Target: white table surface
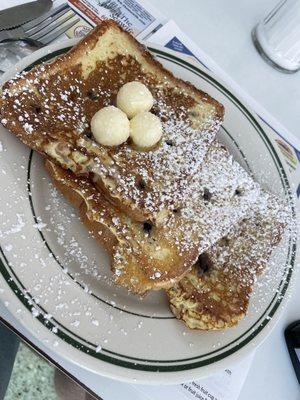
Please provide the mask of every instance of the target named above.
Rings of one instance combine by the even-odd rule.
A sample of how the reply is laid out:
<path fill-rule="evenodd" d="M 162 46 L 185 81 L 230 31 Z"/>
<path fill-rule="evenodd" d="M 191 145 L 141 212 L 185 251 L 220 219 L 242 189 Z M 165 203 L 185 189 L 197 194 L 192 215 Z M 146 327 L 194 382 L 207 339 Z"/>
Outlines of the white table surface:
<path fill-rule="evenodd" d="M 170 19 L 174 19 L 181 29 L 192 39 L 209 55 L 244 89 L 257 100 L 287 128 L 293 133 L 300 138 L 300 72 L 293 74 L 284 74 L 275 70 L 263 61 L 252 44 L 251 39 L 251 31 L 258 21 L 280 1 L 278 0 L 186 0 L 148 0 Z"/>
<path fill-rule="evenodd" d="M 300 139 L 300 72 L 292 75 L 287 75 L 277 72 L 265 63 L 258 55 L 251 42 L 250 33 L 252 28 L 261 17 L 276 4 L 278 0 L 234 0 L 163 0 L 148 0 L 155 6 L 161 10 L 167 17 L 175 20 L 185 33 L 189 36 L 229 74 L 241 87 L 257 100 L 275 117 L 296 136 Z M 295 376 L 284 341 L 283 332 L 288 323 L 300 318 L 300 274 L 298 273 L 291 299 L 283 316 L 273 331 L 263 344 L 256 351 L 253 363 L 240 396 L 240 400 L 260 400 L 264 399 L 281 400 L 300 400 L 300 388 Z M 3 317 L 63 367 L 96 393 L 102 393 L 103 383 L 96 375 L 64 360 L 53 352 L 47 351 L 44 345 L 32 338 L 13 316 L 8 313 L 4 306 L 0 303 L 0 315 Z M 125 384 L 115 385 L 112 380 L 107 386 L 117 386 L 117 393 L 124 393 L 121 399 L 119 395 L 111 396 L 111 400 L 122 399 L 125 393 L 130 393 L 130 387 Z M 131 400 L 141 400 L 137 394 L 131 396 Z M 4 0 L 11 5 L 12 1 Z"/>

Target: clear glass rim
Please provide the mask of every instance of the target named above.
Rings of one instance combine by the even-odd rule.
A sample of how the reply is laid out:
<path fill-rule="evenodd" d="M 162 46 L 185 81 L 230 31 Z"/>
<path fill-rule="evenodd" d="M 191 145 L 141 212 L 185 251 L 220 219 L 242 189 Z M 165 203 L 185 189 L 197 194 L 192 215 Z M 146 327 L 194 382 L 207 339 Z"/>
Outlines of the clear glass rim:
<path fill-rule="evenodd" d="M 288 74 L 292 74 L 296 72 L 300 69 L 300 65 L 298 68 L 294 69 L 288 69 L 284 68 L 278 64 L 267 55 L 260 43 L 257 37 L 256 31 L 258 26 L 257 24 L 253 29 L 251 34 L 253 43 L 257 51 L 263 59 L 265 61 L 271 66 L 275 69 L 281 72 Z"/>

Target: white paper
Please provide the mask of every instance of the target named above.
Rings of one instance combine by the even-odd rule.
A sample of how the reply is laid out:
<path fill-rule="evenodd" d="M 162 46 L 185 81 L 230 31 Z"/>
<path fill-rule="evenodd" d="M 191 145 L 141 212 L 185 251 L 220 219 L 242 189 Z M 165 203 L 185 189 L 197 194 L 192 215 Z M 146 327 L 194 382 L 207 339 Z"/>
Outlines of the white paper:
<path fill-rule="evenodd" d="M 161 386 L 133 385 L 137 390 L 146 396 L 145 399 L 158 400 L 179 400 L 183 399 L 194 400 L 237 400 L 247 375 L 253 359 L 254 351 L 240 362 L 222 372 L 207 378 L 189 383 L 185 383 L 181 385 Z"/>

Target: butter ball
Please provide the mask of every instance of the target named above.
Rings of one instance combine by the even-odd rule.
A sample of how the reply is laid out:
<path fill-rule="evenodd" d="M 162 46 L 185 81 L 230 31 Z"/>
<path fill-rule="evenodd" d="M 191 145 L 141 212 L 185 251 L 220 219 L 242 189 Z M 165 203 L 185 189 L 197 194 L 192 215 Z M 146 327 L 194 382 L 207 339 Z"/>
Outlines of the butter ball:
<path fill-rule="evenodd" d="M 144 148 L 149 148 L 155 145 L 159 141 L 161 137 L 163 132 L 162 130 L 162 126 L 161 122 L 159 118 L 153 114 L 149 112 L 143 112 L 138 114 L 130 120 L 130 136 L 133 142 L 137 147 Z"/>
<path fill-rule="evenodd" d="M 117 107 L 124 111 L 130 119 L 139 113 L 143 112 L 148 111 L 152 108 L 153 104 L 153 97 L 151 93 L 147 87 L 143 84 L 137 81 L 133 81 L 127 83 L 122 86 L 118 92 L 117 97 Z"/>
<path fill-rule="evenodd" d="M 91 123 L 91 130 L 94 138 L 99 144 L 107 146 L 116 146 L 121 144 L 127 140 L 129 136 L 130 128 L 129 121 L 125 113 L 119 109 L 113 106 L 108 106 L 103 108 L 96 112 L 92 118 Z"/>

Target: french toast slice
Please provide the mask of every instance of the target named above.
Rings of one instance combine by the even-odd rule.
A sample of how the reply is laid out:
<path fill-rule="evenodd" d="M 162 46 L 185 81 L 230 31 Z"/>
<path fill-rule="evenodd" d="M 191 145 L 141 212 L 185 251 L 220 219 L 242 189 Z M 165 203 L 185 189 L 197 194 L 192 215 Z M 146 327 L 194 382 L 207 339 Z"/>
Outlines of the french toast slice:
<path fill-rule="evenodd" d="M 4 84 L 0 104 L 1 123 L 27 145 L 64 168 L 69 169 L 77 175 L 86 174 L 91 178 L 109 200 L 133 219 L 139 221 L 150 220 L 158 225 L 164 223 L 166 217 L 185 202 L 190 178 L 197 173 L 223 119 L 224 110 L 222 105 L 205 93 L 197 89 L 189 83 L 175 77 L 167 70 L 139 43 L 112 20 L 104 21 L 67 53 L 59 57 L 49 64 L 41 64 L 9 81 Z M 154 98 L 154 105 L 151 111 L 160 117 L 163 125 L 163 136 L 159 144 L 149 151 L 138 151 L 129 142 L 116 147 L 107 147 L 97 144 L 91 137 L 90 122 L 95 112 L 105 106 L 115 104 L 117 92 L 123 84 L 130 81 L 140 81 L 148 87 Z"/>
<path fill-rule="evenodd" d="M 253 215 L 231 229 L 229 233 L 201 255 L 192 270 L 186 274 L 184 278 L 167 291 L 171 309 L 175 316 L 186 324 L 190 329 L 211 330 L 222 329 L 236 325 L 246 314 L 252 289 L 258 275 L 262 273 L 266 267 L 273 251 L 282 238 L 288 219 L 288 213 L 286 207 L 273 195 L 264 192 L 254 206 Z"/>
<path fill-rule="evenodd" d="M 174 243 L 165 239 L 163 227 L 159 229 L 148 222 L 145 223 L 134 221 L 124 213 L 111 204 L 99 190 L 85 177 L 78 177 L 71 172 L 63 169 L 51 161 L 47 160 L 45 166 L 54 184 L 70 203 L 79 210 L 79 214 L 82 221 L 91 233 L 107 251 L 111 259 L 111 266 L 116 283 L 122 285 L 134 293 L 143 294 L 150 290 L 158 290 L 165 287 L 169 287 L 171 282 L 178 280 L 187 271 L 185 265 L 191 265 L 197 256 L 196 249 L 192 252 L 180 253 Z M 144 269 L 153 271 L 153 276 L 146 273 Z M 159 270 L 164 270 L 164 274 L 160 274 Z"/>
<path fill-rule="evenodd" d="M 98 240 L 106 247 L 111 257 L 115 281 L 133 292 L 141 294 L 151 289 L 156 290 L 170 287 L 184 276 L 196 261 L 199 255 L 205 251 L 218 240 L 229 232 L 233 224 L 237 223 L 251 212 L 252 203 L 256 201 L 260 191 L 259 187 L 229 154 L 225 147 L 215 140 L 207 153 L 198 178 L 190 182 L 193 197 L 183 206 L 175 210 L 162 226 L 156 226 L 149 221 L 141 222 L 135 221 L 108 201 L 105 197 L 94 185 L 92 181 L 85 177 L 79 177 L 74 174 L 63 169 L 54 163 L 47 161 L 46 165 L 51 177 L 58 188 L 80 211 L 81 219 Z"/>

